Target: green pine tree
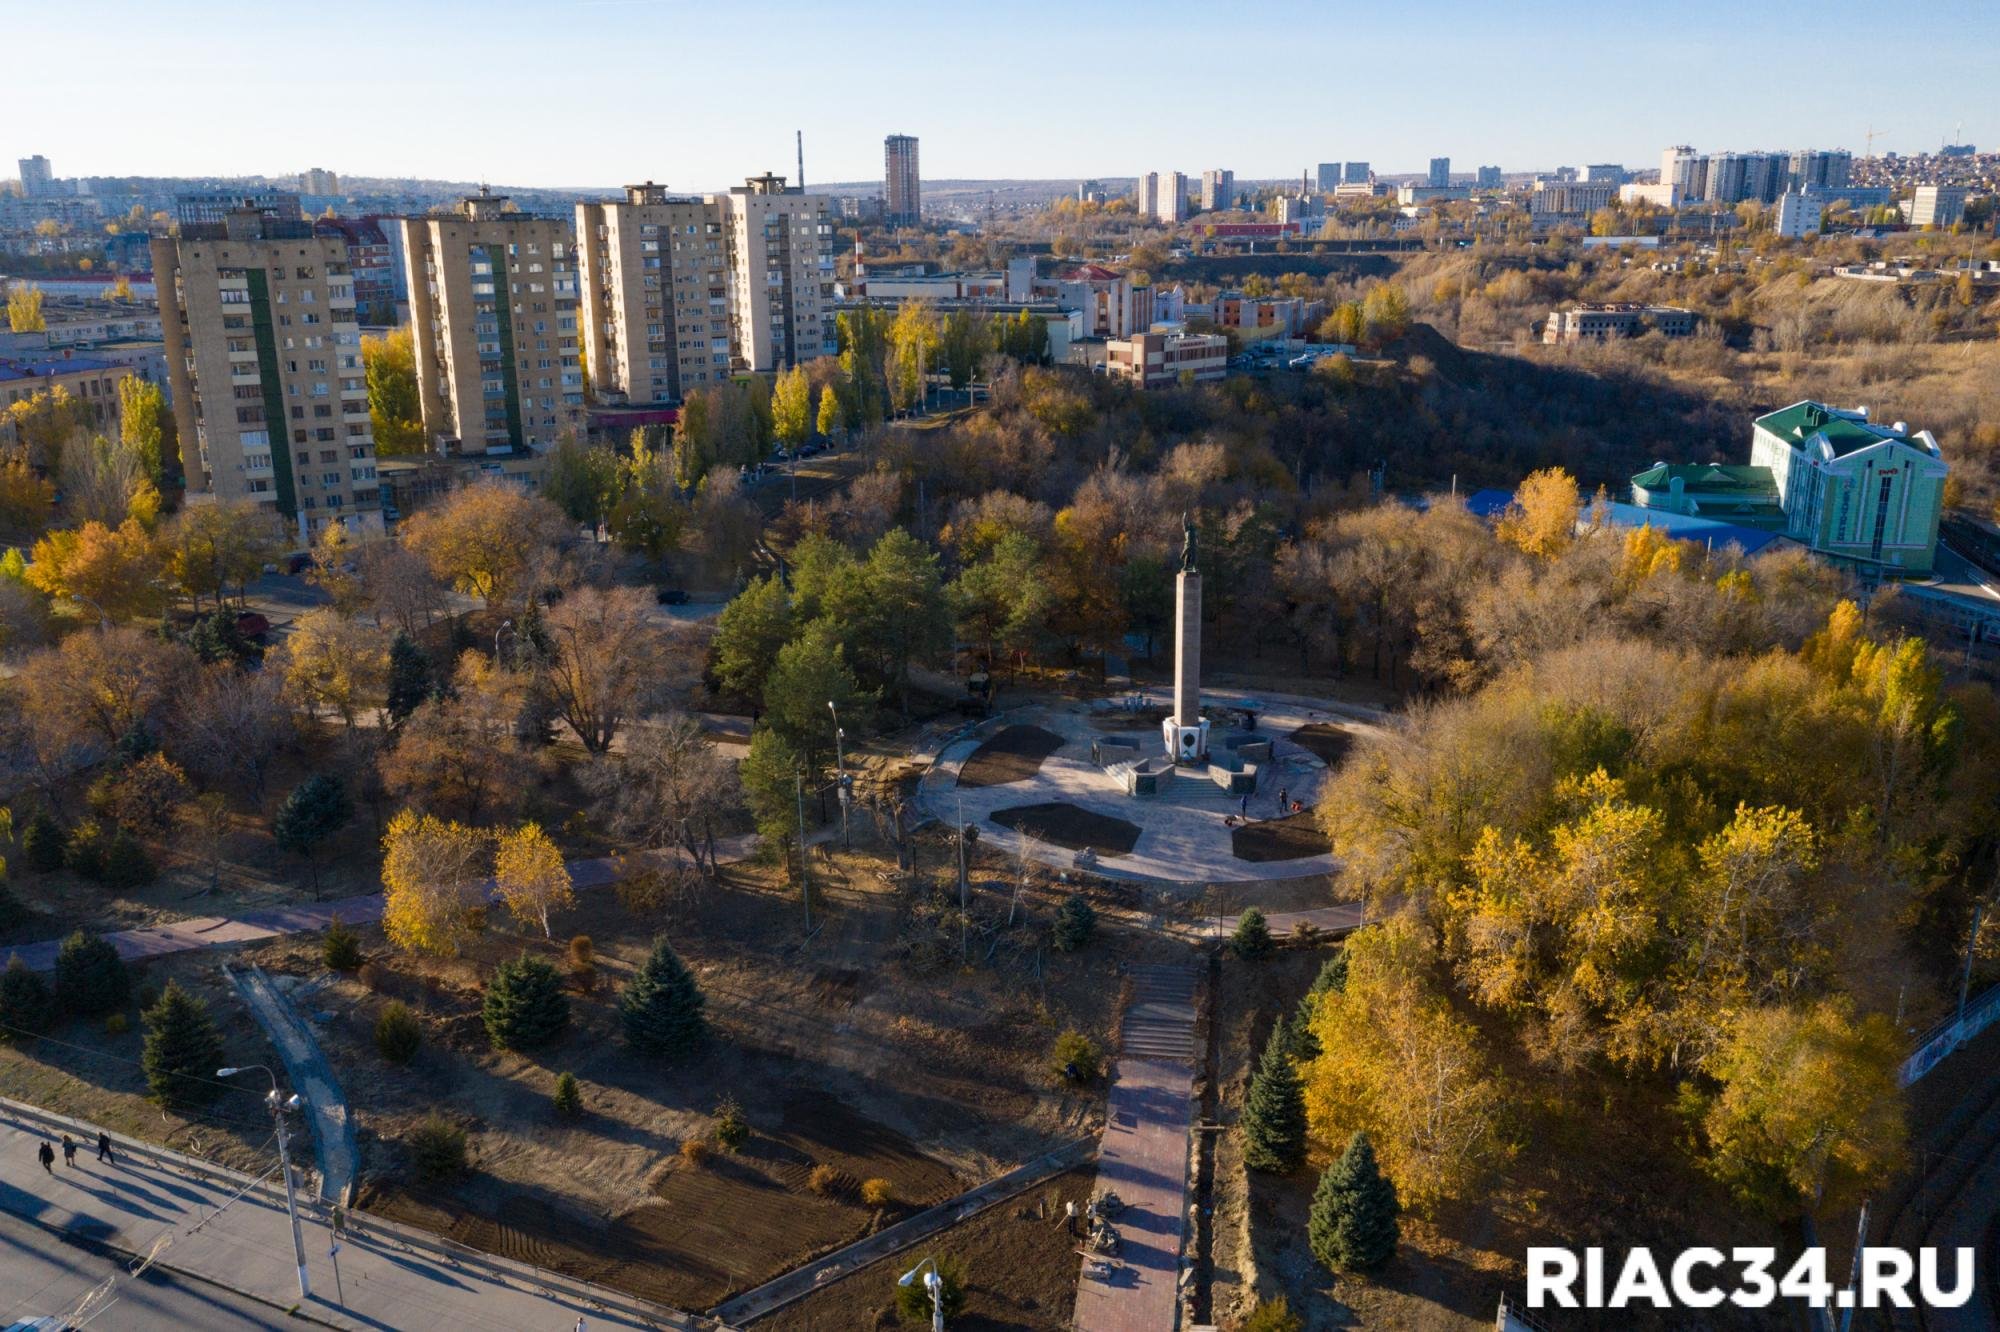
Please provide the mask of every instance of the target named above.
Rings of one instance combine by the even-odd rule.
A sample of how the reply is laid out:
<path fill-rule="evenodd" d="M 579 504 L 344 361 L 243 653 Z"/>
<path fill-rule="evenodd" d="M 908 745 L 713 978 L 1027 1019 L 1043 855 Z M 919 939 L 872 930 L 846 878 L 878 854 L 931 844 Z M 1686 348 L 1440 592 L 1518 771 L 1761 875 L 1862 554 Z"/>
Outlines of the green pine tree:
<path fill-rule="evenodd" d="M 693 977 L 664 937 L 657 940 L 651 955 L 626 986 L 619 1001 L 620 1014 L 628 1040 L 639 1050 L 677 1058 L 688 1054 L 705 1039 L 707 1029 L 702 1010 L 706 1002 Z"/>
<path fill-rule="evenodd" d="M 390 650 L 386 709 L 393 724 L 400 726 L 414 710 L 432 696 L 434 687 L 430 660 L 417 643 L 405 632 L 399 631 L 392 642 Z"/>
<path fill-rule="evenodd" d="M 1274 945 L 1265 917 L 1259 909 L 1252 907 L 1246 909 L 1241 915 L 1231 938 L 1230 946 L 1237 956 L 1245 960 L 1256 960 L 1268 954 Z"/>
<path fill-rule="evenodd" d="M 1400 1209 L 1393 1183 L 1381 1174 L 1368 1136 L 1356 1132 L 1341 1157 L 1326 1169 L 1316 1190 L 1308 1218 L 1308 1242 L 1316 1258 L 1333 1271 L 1368 1271 L 1380 1268 L 1392 1257 L 1400 1237 L 1397 1216 Z"/>
<path fill-rule="evenodd" d="M 1281 1020 L 1270 1036 L 1248 1090 L 1241 1119 L 1245 1163 L 1254 1169 L 1285 1174 L 1297 1168 L 1305 1158 L 1306 1112 L 1302 1086 L 1289 1052 L 1288 1024 Z"/>
<path fill-rule="evenodd" d="M 48 873 L 62 868 L 67 850 L 67 835 L 61 826 L 46 810 L 38 812 L 28 824 L 23 834 L 22 850 L 29 867 L 37 872 Z"/>
<path fill-rule="evenodd" d="M 223 1056 L 222 1040 L 204 1004 L 170 980 L 157 1003 L 142 1014 L 147 1031 L 141 1060 L 153 1095 L 164 1107 L 183 1108 L 208 1103 L 221 1088 L 214 1078 Z"/>
<path fill-rule="evenodd" d="M 1082 894 L 1070 894 L 1064 901 L 1058 911 L 1053 929 L 1053 944 L 1059 951 L 1074 952 L 1084 947 L 1090 940 L 1096 924 L 1096 911 Z"/>
<path fill-rule="evenodd" d="M 105 885 L 114 889 L 129 890 L 152 883 L 158 876 L 156 867 L 139 842 L 121 829 L 112 837 L 106 850 L 102 877 Z"/>
<path fill-rule="evenodd" d="M 353 809 L 340 777 L 327 773 L 315 773 L 302 781 L 289 794 L 274 816 L 273 827 L 274 839 L 282 849 L 307 859 L 310 867 L 315 899 L 319 898 L 320 886 L 317 871 L 317 849 L 351 819 Z"/>
<path fill-rule="evenodd" d="M 101 937 L 86 934 L 79 930 L 64 940 L 58 951 L 55 966 L 55 990 L 62 1013 L 83 1016 L 95 1016 L 122 1007 L 128 998 L 130 985 L 129 973 L 113 945 Z"/>
<path fill-rule="evenodd" d="M 15 956 L 0 975 L 0 1042 L 24 1042 L 47 1031 L 55 1017 L 53 997 L 45 981 Z"/>
<path fill-rule="evenodd" d="M 570 1007 L 562 978 L 553 965 L 541 959 L 524 956 L 498 964 L 486 991 L 482 1011 L 483 1024 L 495 1048 L 526 1050 L 548 1045 L 561 1035 L 570 1021 Z"/>
<path fill-rule="evenodd" d="M 581 1111 L 581 1101 L 579 1085 L 573 1073 L 565 1071 L 559 1075 L 556 1081 L 552 1097 L 552 1104 L 557 1113 L 566 1117 L 573 1117 Z"/>
<path fill-rule="evenodd" d="M 1307 998 L 1315 1000 L 1327 992 L 1344 992 L 1347 980 L 1348 962 L 1344 948 L 1333 953 L 1323 964 L 1307 994 Z"/>
<path fill-rule="evenodd" d="M 1320 1044 L 1311 1027 L 1315 999 L 1309 994 L 1302 998 L 1297 1010 L 1289 1020 L 1280 1020 L 1279 1030 L 1283 1033 L 1286 1051 L 1295 1064 L 1301 1064 L 1318 1056 L 1321 1052 Z"/>

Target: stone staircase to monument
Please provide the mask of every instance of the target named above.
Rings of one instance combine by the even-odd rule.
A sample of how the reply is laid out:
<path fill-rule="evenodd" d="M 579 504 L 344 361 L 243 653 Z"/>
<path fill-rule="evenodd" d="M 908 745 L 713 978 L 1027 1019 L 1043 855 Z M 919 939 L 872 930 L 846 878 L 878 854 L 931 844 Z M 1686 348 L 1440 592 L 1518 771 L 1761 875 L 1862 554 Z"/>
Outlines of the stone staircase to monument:
<path fill-rule="evenodd" d="M 1222 813 L 1236 812 L 1241 800 L 1219 786 L 1206 769 L 1177 767 L 1174 772 L 1174 780 L 1170 791 L 1162 791 L 1162 797 L 1172 803 L 1184 807 L 1211 810 Z"/>
<path fill-rule="evenodd" d="M 1121 1022 L 1120 1049 L 1121 1056 L 1192 1061 L 1196 1058 L 1196 1017 L 1194 1001 L 1202 973 L 1197 967 L 1181 965 L 1140 965 L 1130 968 L 1131 993 Z"/>

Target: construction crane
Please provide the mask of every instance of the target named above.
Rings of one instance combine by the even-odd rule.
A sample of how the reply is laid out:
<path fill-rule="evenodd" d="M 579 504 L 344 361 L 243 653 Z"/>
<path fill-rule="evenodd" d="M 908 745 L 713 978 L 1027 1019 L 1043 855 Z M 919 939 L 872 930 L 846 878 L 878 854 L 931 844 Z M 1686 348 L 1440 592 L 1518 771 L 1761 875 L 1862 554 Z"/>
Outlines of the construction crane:
<path fill-rule="evenodd" d="M 1871 128 L 1866 133 L 1866 143 L 1867 147 L 1866 156 L 1868 160 L 1874 160 L 1873 143 L 1879 137 L 1886 135 L 1890 131 L 1881 131 Z"/>

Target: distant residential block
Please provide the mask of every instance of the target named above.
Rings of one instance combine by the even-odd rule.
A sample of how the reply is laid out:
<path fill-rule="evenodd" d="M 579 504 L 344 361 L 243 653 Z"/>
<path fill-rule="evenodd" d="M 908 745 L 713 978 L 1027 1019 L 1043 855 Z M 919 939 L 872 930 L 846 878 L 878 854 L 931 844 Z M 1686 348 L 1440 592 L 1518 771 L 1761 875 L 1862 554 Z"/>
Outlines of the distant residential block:
<path fill-rule="evenodd" d="M 1551 312 L 1544 326 L 1543 341 L 1548 344 L 1570 344 L 1636 336 L 1647 331 L 1657 331 L 1669 338 L 1689 336 L 1695 329 L 1695 317 L 1692 311 L 1683 308 L 1632 303 L 1599 303 L 1579 305 Z"/>
<path fill-rule="evenodd" d="M 1157 330 L 1135 334 L 1127 339 L 1113 339 L 1106 344 L 1106 362 L 1108 374 L 1131 381 L 1144 390 L 1174 387 L 1185 376 L 1194 383 L 1220 379 L 1227 373 L 1228 340 L 1220 335 Z"/>

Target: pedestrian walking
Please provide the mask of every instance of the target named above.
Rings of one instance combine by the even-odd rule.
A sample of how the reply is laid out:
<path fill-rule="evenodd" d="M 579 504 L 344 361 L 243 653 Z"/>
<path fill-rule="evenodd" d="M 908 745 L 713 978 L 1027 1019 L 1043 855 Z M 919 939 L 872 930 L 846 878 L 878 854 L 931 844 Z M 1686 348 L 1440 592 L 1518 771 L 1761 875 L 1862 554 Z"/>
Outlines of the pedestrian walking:
<path fill-rule="evenodd" d="M 97 1142 L 97 1158 L 100 1162 L 115 1163 L 111 1142 L 106 1132 L 100 1131 Z"/>
<path fill-rule="evenodd" d="M 1278 799 L 1278 808 L 1282 816 L 1287 810 L 1289 805 L 1289 796 L 1288 787 L 1281 787 Z"/>
<path fill-rule="evenodd" d="M 1247 820 L 1247 808 L 1248 796 L 1246 792 L 1240 797 L 1239 810 L 1239 814 Z"/>
<path fill-rule="evenodd" d="M 45 1140 L 41 1143 L 38 1152 L 38 1158 L 45 1171 L 52 1175 L 52 1169 L 55 1153 L 50 1143 Z"/>
<path fill-rule="evenodd" d="M 1077 1208 L 1074 1200 L 1065 1202 L 1066 1226 L 1069 1237 L 1075 1237 L 1077 1230 Z"/>
<path fill-rule="evenodd" d="M 62 1138 L 62 1151 L 66 1167 L 74 1167 L 77 1144 L 66 1132 Z"/>

